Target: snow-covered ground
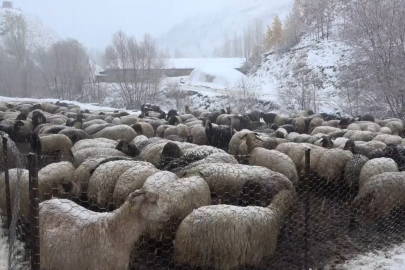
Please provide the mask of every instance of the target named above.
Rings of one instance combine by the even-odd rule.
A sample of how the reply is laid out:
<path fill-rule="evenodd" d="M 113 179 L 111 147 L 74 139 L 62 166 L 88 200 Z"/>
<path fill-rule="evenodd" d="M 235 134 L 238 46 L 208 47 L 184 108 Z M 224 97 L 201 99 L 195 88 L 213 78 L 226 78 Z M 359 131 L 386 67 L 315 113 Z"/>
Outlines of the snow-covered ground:
<path fill-rule="evenodd" d="M 6 97 L 0 96 L 0 101 L 19 102 L 30 101 L 34 101 L 39 103 L 50 102 L 55 102 L 59 101 L 62 102 L 66 102 L 80 106 L 82 110 L 84 110 L 88 109 L 90 111 L 114 111 L 118 109 L 106 106 L 99 106 L 94 104 L 86 103 L 82 103 L 75 101 L 61 100 L 49 98 L 47 99 L 24 98 Z M 126 111 L 130 114 L 138 114 L 141 112 L 136 112 L 128 110 L 124 110 Z"/>
<path fill-rule="evenodd" d="M 356 257 L 340 265 L 329 266 L 325 267 L 326 270 L 330 269 L 349 270 L 372 270 L 376 269 L 381 270 L 405 270 L 405 243 L 391 248 L 385 251 L 377 251 L 359 255 Z"/>
<path fill-rule="evenodd" d="M 8 238 L 6 235 L 6 233 L 2 227 L 1 225 L 0 227 L 0 270 L 6 270 L 8 266 L 8 258 L 9 254 L 8 245 Z M 2 219 L 0 216 L 0 226 L 2 223 Z"/>

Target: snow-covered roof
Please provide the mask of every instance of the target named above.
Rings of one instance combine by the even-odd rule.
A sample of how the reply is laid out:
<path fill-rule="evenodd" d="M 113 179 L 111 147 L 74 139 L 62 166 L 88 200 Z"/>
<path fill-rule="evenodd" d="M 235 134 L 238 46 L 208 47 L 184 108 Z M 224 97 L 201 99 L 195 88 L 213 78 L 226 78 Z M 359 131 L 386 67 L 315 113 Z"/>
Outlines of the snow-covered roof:
<path fill-rule="evenodd" d="M 245 58 L 173 58 L 168 60 L 167 67 L 168 68 L 187 69 L 191 69 L 210 66 L 211 67 L 213 66 L 225 68 L 239 68 L 243 65 L 246 60 Z"/>

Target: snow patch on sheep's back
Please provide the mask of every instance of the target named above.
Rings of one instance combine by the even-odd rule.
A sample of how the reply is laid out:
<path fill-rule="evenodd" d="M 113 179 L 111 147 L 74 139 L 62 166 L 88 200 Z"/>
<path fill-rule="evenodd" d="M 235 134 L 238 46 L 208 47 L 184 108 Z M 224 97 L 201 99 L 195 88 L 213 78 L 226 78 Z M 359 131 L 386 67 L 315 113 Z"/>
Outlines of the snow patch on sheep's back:
<path fill-rule="evenodd" d="M 107 212 L 104 213 L 94 212 L 78 205 L 72 201 L 65 199 L 55 199 L 47 201 L 42 205 L 49 208 L 48 210 L 52 209 L 58 213 L 67 213 L 75 219 L 78 225 L 87 225 L 85 224 L 100 222 L 107 217 L 109 213 Z"/>

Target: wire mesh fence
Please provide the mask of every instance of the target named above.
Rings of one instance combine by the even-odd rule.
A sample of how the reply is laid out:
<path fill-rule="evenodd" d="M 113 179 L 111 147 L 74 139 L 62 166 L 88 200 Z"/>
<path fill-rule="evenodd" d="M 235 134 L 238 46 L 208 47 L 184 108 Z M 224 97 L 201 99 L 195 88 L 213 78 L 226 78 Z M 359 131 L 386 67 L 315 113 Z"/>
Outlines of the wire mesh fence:
<path fill-rule="evenodd" d="M 265 269 L 302 269 L 339 268 L 342 263 L 358 254 L 376 250 L 383 250 L 404 242 L 405 172 L 402 172 L 404 154 L 402 145 L 389 145 L 383 151 L 373 150 L 365 156 L 338 149 L 327 149 L 307 144 L 287 143 L 273 152 L 253 152 L 224 161 L 204 162 L 194 156 L 189 163 L 170 160 L 157 161 L 159 169 L 147 162 L 120 157 L 90 157 L 73 163 L 63 156 L 34 154 L 14 156 L 12 142 L 3 140 L 1 187 L 1 209 L 7 209 L 3 226 L 7 228 L 9 245 L 9 269 Z M 7 207 L 7 181 L 10 201 Z"/>

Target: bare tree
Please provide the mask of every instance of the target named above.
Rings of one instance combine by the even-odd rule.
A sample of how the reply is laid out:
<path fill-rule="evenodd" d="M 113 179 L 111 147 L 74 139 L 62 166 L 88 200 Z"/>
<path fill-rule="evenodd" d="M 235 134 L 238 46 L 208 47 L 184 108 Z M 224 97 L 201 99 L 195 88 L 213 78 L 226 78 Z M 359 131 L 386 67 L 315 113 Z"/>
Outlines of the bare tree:
<path fill-rule="evenodd" d="M 0 24 L 0 35 L 3 41 L 5 51 L 3 56 L 9 58 L 9 68 L 13 70 L 12 77 L 6 80 L 13 81 L 13 83 L 9 83 L 9 89 L 15 94 L 25 96 L 29 96 L 31 93 L 28 84 L 29 83 L 28 76 L 30 60 L 29 55 L 30 51 L 29 44 L 29 34 L 27 24 L 25 18 L 20 14 L 6 12 Z M 18 69 L 14 68 L 18 67 Z"/>
<path fill-rule="evenodd" d="M 401 0 L 359 0 L 353 2 L 349 7 L 349 20 L 345 35 L 349 45 L 353 47 L 352 64 L 347 68 L 351 70 L 350 77 L 341 77 L 342 82 L 353 82 L 346 87 L 353 88 L 357 86 L 362 88 L 362 104 L 368 104 L 358 110 L 365 109 L 370 106 L 375 107 L 376 103 L 381 108 L 379 113 L 383 115 L 388 115 L 403 118 L 405 115 L 405 89 L 404 84 L 405 64 L 405 28 L 404 24 L 405 12 L 405 2 Z"/>
<path fill-rule="evenodd" d="M 253 108 L 256 103 L 257 105 L 258 97 L 258 92 L 250 77 L 243 76 L 231 89 L 232 89 L 227 97 L 227 103 L 228 107 L 237 108 L 239 112 L 244 112 L 249 109 Z"/>
<path fill-rule="evenodd" d="M 41 66 L 42 74 L 47 84 L 48 89 L 53 96 L 59 99 L 66 99 L 71 100 L 78 99 L 82 99 L 84 94 L 84 85 L 90 79 L 91 70 L 89 58 L 85 49 L 77 40 L 69 39 L 55 43 L 55 44 L 46 51 L 42 51 L 39 57 Z"/>
<path fill-rule="evenodd" d="M 167 98 L 174 99 L 176 103 L 176 110 L 178 110 L 178 111 L 183 109 L 187 102 L 187 97 L 189 96 L 187 92 L 182 90 L 179 84 L 174 82 L 173 82 L 166 84 L 166 85 L 165 89 Z"/>
<path fill-rule="evenodd" d="M 114 33 L 112 45 L 108 46 L 105 53 L 105 60 L 110 71 L 125 102 L 126 107 L 130 109 L 139 108 L 143 102 L 154 102 L 158 95 L 162 81 L 164 77 L 164 69 L 166 65 L 166 60 L 163 53 L 158 52 L 154 39 L 149 34 L 145 35 L 143 41 L 138 43 L 134 37 L 129 37 L 123 32 Z"/>
<path fill-rule="evenodd" d="M 308 110 L 310 109 L 316 112 L 320 106 L 320 99 L 318 95 L 319 92 L 322 88 L 322 80 L 312 70 L 308 68 L 306 64 L 301 60 L 293 67 L 293 73 L 290 79 L 285 87 L 278 89 L 278 95 L 282 104 L 290 110 Z"/>

